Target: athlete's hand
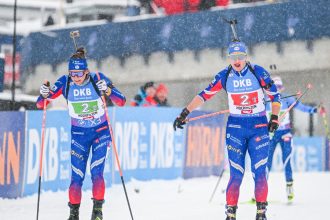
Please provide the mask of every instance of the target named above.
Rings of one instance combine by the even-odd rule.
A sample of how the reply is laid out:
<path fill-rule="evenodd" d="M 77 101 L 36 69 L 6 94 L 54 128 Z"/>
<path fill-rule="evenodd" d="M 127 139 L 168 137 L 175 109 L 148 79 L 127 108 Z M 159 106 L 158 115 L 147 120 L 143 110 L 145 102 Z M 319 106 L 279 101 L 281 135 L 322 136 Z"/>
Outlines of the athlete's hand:
<path fill-rule="evenodd" d="M 41 84 L 40 91 L 40 95 L 44 97 L 45 98 L 47 98 L 49 96 L 50 90 L 50 85 L 48 81 L 47 82 L 42 85 Z"/>
<path fill-rule="evenodd" d="M 103 80 L 99 80 L 96 84 L 96 85 L 101 93 L 104 93 L 108 96 L 110 96 L 112 90 L 110 89 L 105 81 L 106 80 L 101 79 Z"/>
<path fill-rule="evenodd" d="M 318 107 L 313 107 L 310 112 L 312 114 L 316 114 L 318 111 Z"/>
<path fill-rule="evenodd" d="M 98 86 L 99 91 L 105 92 L 108 88 L 107 84 L 106 84 L 105 80 L 101 79 L 103 80 L 99 80 L 96 84 L 97 88 Z"/>
<path fill-rule="evenodd" d="M 183 129 L 183 125 L 186 124 L 186 120 L 185 122 L 187 116 L 188 116 L 190 112 L 189 111 L 187 108 L 184 108 L 181 113 L 175 120 L 173 124 L 173 127 L 176 132 L 176 128 L 178 128 Z"/>
<path fill-rule="evenodd" d="M 270 120 L 268 124 L 268 131 L 271 132 L 275 132 L 278 128 L 279 126 L 278 117 L 277 115 L 273 115 L 272 113 Z"/>

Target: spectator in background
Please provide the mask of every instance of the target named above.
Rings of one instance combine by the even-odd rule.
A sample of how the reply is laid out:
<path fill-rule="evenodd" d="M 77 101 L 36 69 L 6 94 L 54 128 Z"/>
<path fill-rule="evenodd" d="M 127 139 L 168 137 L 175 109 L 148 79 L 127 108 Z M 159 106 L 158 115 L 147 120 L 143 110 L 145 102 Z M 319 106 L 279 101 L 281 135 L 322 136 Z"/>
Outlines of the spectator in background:
<path fill-rule="evenodd" d="M 160 83 L 157 88 L 156 93 L 155 99 L 158 104 L 158 106 L 165 107 L 169 107 L 170 105 L 169 106 L 167 98 L 168 94 L 168 90 L 166 86 L 162 83 Z"/>
<path fill-rule="evenodd" d="M 144 8 L 146 13 L 149 14 L 153 13 L 152 12 L 152 9 L 151 4 L 152 0 L 138 0 L 141 4 L 141 8 Z"/>
<path fill-rule="evenodd" d="M 157 106 L 157 102 L 155 101 L 156 89 L 154 85 L 154 82 L 151 81 L 144 84 L 144 85 L 140 87 L 138 94 L 136 95 L 135 96 L 131 103 L 131 106 L 141 106 L 145 107 L 152 106 Z"/>

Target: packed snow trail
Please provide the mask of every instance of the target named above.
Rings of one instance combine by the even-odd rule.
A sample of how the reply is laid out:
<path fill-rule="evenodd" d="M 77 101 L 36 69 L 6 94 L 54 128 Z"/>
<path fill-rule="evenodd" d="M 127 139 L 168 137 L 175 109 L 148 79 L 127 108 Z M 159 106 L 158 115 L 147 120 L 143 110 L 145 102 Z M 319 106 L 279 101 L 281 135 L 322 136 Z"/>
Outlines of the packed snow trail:
<path fill-rule="evenodd" d="M 228 181 L 229 173 L 225 173 L 212 202 L 208 202 L 217 181 L 217 177 L 201 178 L 186 180 L 179 179 L 170 181 L 158 180 L 147 182 L 133 181 L 127 183 L 128 194 L 131 204 L 134 217 L 135 220 L 199 220 L 203 219 L 212 220 L 224 220 L 225 190 Z M 269 184 L 269 199 L 270 203 L 268 207 L 267 216 L 269 220 L 288 220 L 297 219 L 301 220 L 320 219 L 324 219 L 328 215 L 330 204 L 330 173 L 294 173 L 294 183 L 295 197 L 294 201 L 291 205 L 287 205 L 285 186 L 284 173 L 270 173 Z M 37 195 L 24 198 L 16 199 L 0 199 L 0 219 L 29 220 L 36 219 Z M 67 205 L 68 199 L 67 192 L 42 192 L 41 196 L 39 220 L 64 220 L 68 218 L 69 210 Z M 114 185 L 114 186 L 106 191 L 106 202 L 104 205 L 104 220 L 131 220 L 123 190 L 122 184 Z M 255 219 L 255 205 L 247 204 L 253 194 L 253 181 L 251 173 L 246 172 L 241 188 L 240 203 L 237 212 L 237 220 L 243 220 Z M 89 220 L 91 216 L 92 205 L 91 196 L 91 191 L 85 191 L 83 194 L 83 199 L 80 211 L 80 220 Z"/>

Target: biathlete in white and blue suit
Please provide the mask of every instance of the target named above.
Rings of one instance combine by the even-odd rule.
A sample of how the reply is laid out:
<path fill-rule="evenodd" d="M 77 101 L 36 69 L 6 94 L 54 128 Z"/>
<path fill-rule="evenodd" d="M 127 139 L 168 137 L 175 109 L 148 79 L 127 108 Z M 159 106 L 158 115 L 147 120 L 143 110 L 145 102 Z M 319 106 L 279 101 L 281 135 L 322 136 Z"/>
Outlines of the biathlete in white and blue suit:
<path fill-rule="evenodd" d="M 71 119 L 71 166 L 72 170 L 71 183 L 69 189 L 69 201 L 70 213 L 69 220 L 79 220 L 79 210 L 81 199 L 83 181 L 85 177 L 87 161 L 91 150 L 91 162 L 90 167 L 91 171 L 93 199 L 94 204 L 92 214 L 92 219 L 103 219 L 102 214 L 102 205 L 104 201 L 105 185 L 103 175 L 107 149 L 111 143 L 111 139 L 103 102 L 101 96 L 103 93 L 113 102 L 119 106 L 123 106 L 126 101 L 125 96 L 115 88 L 110 80 L 103 73 L 91 72 L 88 69 L 84 48 L 79 48 L 76 53 L 71 56 L 68 66 L 69 74 L 59 78 L 51 88 L 46 83 L 40 87 L 40 95 L 37 101 L 37 107 L 42 109 L 45 98 L 50 99 L 54 99 L 61 95 L 63 95 L 67 101 L 69 112 Z"/>
<path fill-rule="evenodd" d="M 290 202 L 294 197 L 293 184 L 292 169 L 291 165 L 292 149 L 292 127 L 290 119 L 289 114 L 286 114 L 283 119 L 280 123 L 278 130 L 276 131 L 271 139 L 269 152 L 268 167 L 269 171 L 271 170 L 273 159 L 274 152 L 276 148 L 277 144 L 280 144 L 282 152 L 282 156 L 283 164 L 285 172 L 287 197 Z M 303 112 L 312 114 L 317 113 L 317 108 L 312 106 L 305 105 L 298 101 L 293 107 L 298 110 Z M 281 100 L 281 106 L 280 115 L 284 113 L 296 100 L 294 97 L 289 97 Z M 281 93 L 282 97 L 286 97 L 286 93 L 282 93 L 284 90 L 282 79 L 278 76 L 274 76 L 273 79 L 278 91 Z M 269 116 L 271 114 L 272 106 L 268 103 L 266 107 Z"/>
<path fill-rule="evenodd" d="M 269 74 L 263 67 L 247 62 L 247 49 L 244 43 L 240 42 L 232 42 L 229 46 L 228 51 L 228 55 L 231 65 L 219 72 L 209 86 L 198 94 L 188 105 L 174 121 L 174 129 L 178 128 L 182 128 L 189 113 L 198 107 L 204 102 L 212 97 L 223 88 L 227 92 L 229 109 L 230 114 L 228 119 L 226 133 L 226 142 L 228 153 L 230 168 L 230 179 L 227 188 L 226 198 L 227 202 L 226 210 L 227 220 L 235 220 L 239 194 L 239 190 L 245 171 L 245 155 L 248 150 L 252 163 L 252 167 L 255 183 L 255 195 L 257 203 L 257 209 L 256 220 L 266 220 L 266 212 L 268 188 L 267 181 L 267 164 L 270 140 L 268 132 L 274 132 L 278 127 L 278 115 L 280 108 L 280 96 Z M 269 123 L 266 116 L 265 97 L 264 92 L 269 96 L 272 102 L 272 114 Z"/>

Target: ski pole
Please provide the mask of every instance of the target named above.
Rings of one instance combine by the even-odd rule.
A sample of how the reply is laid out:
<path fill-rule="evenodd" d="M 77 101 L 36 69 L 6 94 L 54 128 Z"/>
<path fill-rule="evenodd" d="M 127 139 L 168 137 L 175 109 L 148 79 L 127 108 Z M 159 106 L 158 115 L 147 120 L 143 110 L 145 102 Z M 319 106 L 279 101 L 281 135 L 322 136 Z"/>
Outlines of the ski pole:
<path fill-rule="evenodd" d="M 300 94 L 302 93 L 298 92 L 295 94 L 290 95 L 282 97 L 280 98 L 283 99 L 284 99 L 297 96 L 302 95 Z M 266 102 L 271 102 L 271 100 L 266 100 Z"/>
<path fill-rule="evenodd" d="M 203 115 L 191 118 L 186 119 L 185 121 L 186 123 L 200 119 L 214 116 L 221 114 L 229 113 L 229 110 L 224 110 L 216 112 Z M 281 98 L 283 99 L 287 98 L 301 95 L 301 93 L 299 92 L 295 93 L 297 94 L 289 95 Z M 270 100 L 265 101 L 268 102 L 270 102 Z"/>
<path fill-rule="evenodd" d="M 37 214 L 36 219 L 38 220 L 39 218 L 39 208 L 40 202 L 41 186 L 42 168 L 43 154 L 44 146 L 45 132 L 46 116 L 47 98 L 44 98 L 43 107 L 42 127 L 41 134 L 41 150 L 39 160 L 40 166 L 39 175 L 38 188 L 38 192 L 37 209 Z M 47 80 L 46 84 L 49 88 L 50 84 Z"/>
<path fill-rule="evenodd" d="M 217 189 L 219 185 L 220 181 L 222 178 L 223 174 L 225 170 L 225 168 L 224 166 L 219 176 L 218 180 L 214 189 L 209 200 L 209 203 L 211 203 L 211 201 L 212 201 L 216 191 L 217 191 Z"/>
<path fill-rule="evenodd" d="M 278 122 L 280 124 L 282 120 L 283 120 L 285 116 L 297 103 L 312 87 L 312 85 L 310 84 L 308 84 L 304 92 L 301 94 L 299 96 L 294 103 L 291 104 L 287 110 L 286 108 L 286 111 L 279 117 Z"/>
<path fill-rule="evenodd" d="M 103 93 L 101 96 L 104 106 L 104 108 L 108 125 L 110 134 L 112 140 L 112 144 L 115 154 L 116 162 L 118 167 L 121 180 L 125 194 L 126 199 L 131 217 L 132 220 L 134 220 L 130 204 L 126 188 L 120 163 L 118 155 L 117 148 L 115 142 L 115 137 L 113 134 L 112 125 L 111 127 L 110 119 L 108 113 L 108 109 L 106 103 L 105 96 Z M 98 73 L 97 74 L 98 80 L 100 80 L 100 77 Z"/>
<path fill-rule="evenodd" d="M 206 114 L 199 116 L 191 118 L 186 119 L 185 122 L 189 122 L 204 118 L 210 117 L 222 114 L 228 113 L 230 111 L 228 110 L 221 110 L 223 111 L 213 112 L 215 113 Z"/>

